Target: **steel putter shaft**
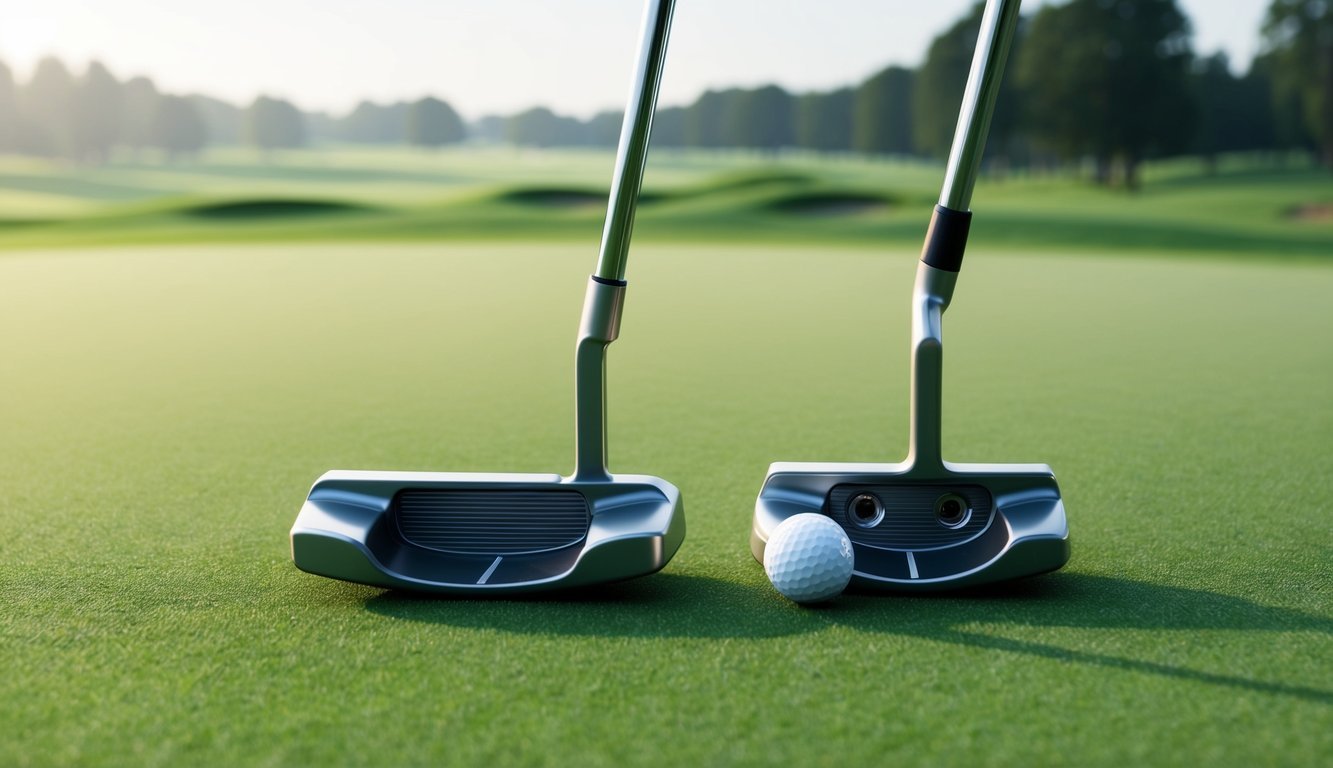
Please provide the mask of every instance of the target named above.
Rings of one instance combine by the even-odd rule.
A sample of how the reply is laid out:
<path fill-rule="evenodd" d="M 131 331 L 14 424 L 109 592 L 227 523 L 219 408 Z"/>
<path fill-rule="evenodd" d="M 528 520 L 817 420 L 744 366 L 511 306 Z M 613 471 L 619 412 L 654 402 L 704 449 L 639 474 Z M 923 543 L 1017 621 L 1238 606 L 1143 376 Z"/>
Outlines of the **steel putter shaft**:
<path fill-rule="evenodd" d="M 352 471 L 331 470 L 316 481 L 291 530 L 292 559 L 300 569 L 322 576 L 383 587 L 475 595 L 538 591 L 621 580 L 658 571 L 671 559 L 686 535 L 680 491 L 663 479 L 641 475 L 611 475 L 606 464 L 605 358 L 607 346 L 617 338 L 625 292 L 625 267 L 675 0 L 647 0 L 634 82 L 624 119 L 597 268 L 588 284 L 576 348 L 576 466 L 573 475 Z"/>
<path fill-rule="evenodd" d="M 908 458 L 897 464 L 772 463 L 757 499 L 751 534 L 751 552 L 762 563 L 767 540 L 778 524 L 794 514 L 814 512 L 828 515 L 845 529 L 853 545 L 855 561 L 853 585 L 893 590 L 935 590 L 962 587 L 1052 571 L 1066 564 L 1069 556 L 1068 530 L 1063 502 L 1051 467 L 1039 464 L 958 464 L 944 461 L 941 451 L 942 374 L 942 315 L 950 303 L 963 256 L 971 216 L 969 204 L 1005 62 L 1019 16 L 1020 0 L 988 0 L 939 202 L 927 234 L 914 289 L 912 305 L 910 437 Z"/>

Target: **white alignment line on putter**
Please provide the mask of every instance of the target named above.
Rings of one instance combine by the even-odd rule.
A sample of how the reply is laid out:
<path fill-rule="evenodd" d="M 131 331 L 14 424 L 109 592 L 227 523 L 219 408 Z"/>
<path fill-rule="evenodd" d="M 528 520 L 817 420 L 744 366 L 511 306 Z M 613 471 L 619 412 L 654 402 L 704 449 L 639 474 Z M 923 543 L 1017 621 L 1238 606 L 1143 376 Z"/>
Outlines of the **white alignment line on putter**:
<path fill-rule="evenodd" d="M 971 215 L 969 204 L 1005 62 L 1019 16 L 1020 0 L 988 0 L 939 202 L 928 231 L 913 294 L 909 452 L 905 461 L 896 464 L 772 463 L 757 500 L 751 530 L 751 552 L 762 563 L 766 542 L 779 524 L 793 515 L 812 512 L 828 515 L 846 531 L 854 549 L 853 586 L 893 590 L 941 590 L 1049 572 L 1063 566 L 1069 558 L 1068 527 L 1060 492 L 1050 467 L 1039 464 L 958 464 L 944 461 L 941 451 L 942 374 L 942 316 L 951 299 L 961 264 Z"/>
<path fill-rule="evenodd" d="M 573 475 L 355 471 L 331 470 L 316 481 L 291 531 L 293 561 L 302 570 L 327 577 L 384 587 L 470 595 L 521 593 L 615 581 L 657 572 L 672 558 L 686 535 L 680 491 L 663 479 L 642 475 L 611 475 L 606 464 L 605 362 L 607 345 L 617 338 L 625 291 L 625 267 L 675 0 L 647 0 L 635 77 L 624 120 L 597 269 L 588 284 L 576 348 L 576 466 Z"/>

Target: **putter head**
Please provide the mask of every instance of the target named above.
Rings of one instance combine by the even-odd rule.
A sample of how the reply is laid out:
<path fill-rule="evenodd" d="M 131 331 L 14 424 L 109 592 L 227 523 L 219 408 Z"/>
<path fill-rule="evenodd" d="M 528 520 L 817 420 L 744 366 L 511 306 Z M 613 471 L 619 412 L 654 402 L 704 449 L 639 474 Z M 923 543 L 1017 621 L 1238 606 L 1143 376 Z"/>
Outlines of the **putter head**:
<path fill-rule="evenodd" d="M 540 474 L 448 473 L 333 470 L 317 479 L 291 531 L 292 558 L 299 569 L 318 575 L 380 587 L 450 594 L 524 593 L 615 581 L 655 573 L 672 558 L 686 535 L 680 495 L 674 485 L 653 476 L 623 475 L 590 480 Z"/>
<path fill-rule="evenodd" d="M 751 552 L 761 563 L 768 538 L 782 521 L 795 514 L 813 512 L 829 516 L 845 530 L 854 549 L 855 567 L 851 584 L 870 589 L 917 591 L 953 589 L 1054 571 L 1069 559 L 1068 528 L 1059 489 L 1050 467 L 1038 464 L 945 464 L 930 471 L 914 470 L 910 464 L 772 463 L 757 500 L 751 534 Z"/>

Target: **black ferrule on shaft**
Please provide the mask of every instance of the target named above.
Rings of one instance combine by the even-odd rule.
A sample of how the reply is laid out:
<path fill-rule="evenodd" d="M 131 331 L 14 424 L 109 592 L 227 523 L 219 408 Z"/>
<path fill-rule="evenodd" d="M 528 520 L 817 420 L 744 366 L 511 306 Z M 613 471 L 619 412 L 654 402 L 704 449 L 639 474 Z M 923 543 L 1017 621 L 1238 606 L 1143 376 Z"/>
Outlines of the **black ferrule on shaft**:
<path fill-rule="evenodd" d="M 970 211 L 957 211 L 937 204 L 932 216 L 921 257 L 921 261 L 934 268 L 951 272 L 959 272 L 965 251 L 972 215 Z"/>

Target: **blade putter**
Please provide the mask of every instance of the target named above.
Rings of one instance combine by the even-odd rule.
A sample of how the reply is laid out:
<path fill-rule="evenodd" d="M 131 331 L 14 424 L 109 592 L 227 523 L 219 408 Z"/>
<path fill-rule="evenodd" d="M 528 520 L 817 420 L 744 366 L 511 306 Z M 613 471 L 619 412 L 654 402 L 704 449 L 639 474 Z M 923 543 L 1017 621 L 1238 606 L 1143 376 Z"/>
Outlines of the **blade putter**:
<path fill-rule="evenodd" d="M 624 119 L 597 268 L 588 283 L 576 347 L 576 467 L 572 475 L 330 470 L 315 482 L 291 530 L 292 557 L 298 568 L 321 576 L 382 587 L 472 595 L 520 593 L 610 582 L 653 573 L 665 566 L 684 540 L 685 522 L 680 492 L 666 480 L 644 475 L 611 475 L 606 465 L 605 349 L 618 335 L 625 290 L 625 269 L 675 0 L 647 0 L 634 81 Z"/>
<path fill-rule="evenodd" d="M 988 0 L 940 197 L 927 232 L 912 299 L 910 436 L 908 458 L 897 464 L 849 463 L 772 463 L 756 502 L 751 533 L 751 553 L 762 563 L 766 543 L 777 525 L 795 514 L 814 512 L 829 516 L 844 528 L 853 545 L 855 564 L 852 583 L 864 588 L 892 590 L 942 590 L 1033 575 L 1061 568 L 1069 558 L 1068 526 L 1060 492 L 1051 468 L 1042 464 L 957 464 L 943 460 L 941 449 L 942 375 L 942 317 L 951 300 L 962 261 L 971 217 L 969 205 L 1006 59 L 1019 18 L 1020 0 Z"/>

